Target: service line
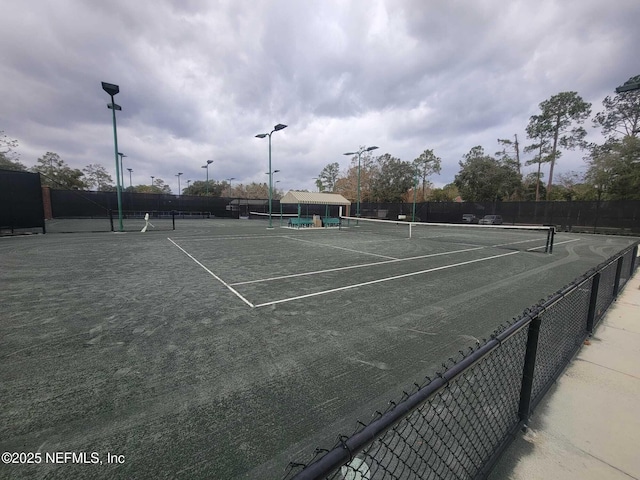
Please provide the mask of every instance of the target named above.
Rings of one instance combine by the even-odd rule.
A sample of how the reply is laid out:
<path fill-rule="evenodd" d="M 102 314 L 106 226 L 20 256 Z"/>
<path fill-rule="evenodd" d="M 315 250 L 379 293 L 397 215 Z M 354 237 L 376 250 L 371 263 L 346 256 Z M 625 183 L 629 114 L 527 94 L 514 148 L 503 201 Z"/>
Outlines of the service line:
<path fill-rule="evenodd" d="M 409 277 L 447 269 L 470 264 L 521 253 L 517 251 L 507 253 L 449 265 L 419 271 L 375 280 L 317 292 L 289 298 L 253 305 L 256 308 L 273 305 L 332 293 L 360 287 Z"/>
<path fill-rule="evenodd" d="M 302 242 L 310 243 L 315 245 L 347 251 L 360 254 L 390 259 L 395 260 L 399 260 L 395 257 L 378 254 L 360 251 L 343 247 L 334 246 L 308 240 L 301 239 L 293 237 L 286 236 L 285 238 Z"/>
<path fill-rule="evenodd" d="M 554 246 L 564 244 L 573 242 L 578 241 L 580 241 L 580 239 L 570 239 L 572 240 L 568 240 L 560 242 L 554 242 Z M 530 251 L 545 248 L 545 246 L 538 246 L 540 247 L 536 247 L 528 249 L 527 251 Z"/>
<path fill-rule="evenodd" d="M 247 281 L 231 283 L 229 285 L 234 286 L 265 282 L 292 278 L 304 276 L 308 276 L 327 273 L 347 270 L 360 268 L 371 267 L 386 264 L 393 263 L 416 260 L 433 257 L 459 253 L 478 250 L 485 248 L 486 247 L 473 247 L 475 248 L 470 248 L 453 251 L 449 251 L 406 258 L 395 259 L 370 263 L 354 265 L 314 271 L 279 276 L 262 279 Z"/>

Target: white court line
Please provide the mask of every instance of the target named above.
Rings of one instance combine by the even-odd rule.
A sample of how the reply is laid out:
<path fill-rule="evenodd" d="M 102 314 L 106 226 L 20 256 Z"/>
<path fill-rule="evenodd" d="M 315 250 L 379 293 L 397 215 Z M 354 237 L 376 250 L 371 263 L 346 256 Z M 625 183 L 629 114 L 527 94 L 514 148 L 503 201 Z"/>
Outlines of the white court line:
<path fill-rule="evenodd" d="M 554 246 L 564 244 L 573 242 L 582 240 L 580 239 L 571 239 L 573 240 L 568 240 L 561 242 L 554 242 Z M 536 247 L 528 249 L 527 251 L 545 248 L 544 246 L 538 246 L 540 247 Z"/>
<path fill-rule="evenodd" d="M 538 239 L 529 239 L 527 240 L 517 241 L 501 244 L 492 245 L 492 247 L 499 247 L 512 245 L 526 243 L 532 242 L 536 242 L 541 241 Z M 543 247 L 536 247 L 539 248 L 545 248 Z"/>
<path fill-rule="evenodd" d="M 237 296 L 244 302 L 252 308 L 255 306 L 240 294 L 233 288 L 219 277 L 212 272 L 205 266 L 185 250 L 179 245 L 170 238 L 166 238 L 172 243 L 208 273 L 220 282 L 227 288 Z"/>
<path fill-rule="evenodd" d="M 245 236 L 223 235 L 218 236 L 196 237 L 183 237 L 178 239 L 181 241 L 199 241 L 224 240 L 230 239 L 232 240 L 243 239 L 266 238 L 290 238 L 283 235 L 251 235 Z"/>
<path fill-rule="evenodd" d="M 318 292 L 303 295 L 254 305 L 255 308 L 273 305 L 316 296 L 342 291 L 359 287 L 369 285 L 385 282 L 432 272 L 469 264 L 493 259 L 521 253 L 517 251 L 507 253 L 479 259 L 433 268 L 416 272 L 409 273 L 375 280 L 346 286 Z"/>
<path fill-rule="evenodd" d="M 395 260 L 399 260 L 398 258 L 377 254 L 365 252 L 360 251 L 336 246 L 328 245 L 308 240 L 305 240 L 292 237 L 285 236 L 285 238 L 302 242 L 310 243 L 321 246 L 343 250 L 356 253 L 384 258 Z"/>
<path fill-rule="evenodd" d="M 478 250 L 485 248 L 486 247 L 476 247 L 454 251 L 450 251 L 433 254 L 429 254 L 407 258 L 395 259 L 384 261 L 342 267 L 338 267 L 329 269 L 293 274 L 248 281 L 232 283 L 228 285 L 234 286 L 250 284 L 255 283 L 259 283 L 277 280 L 306 276 L 346 270 L 375 266 L 392 263 L 402 262 L 452 254 Z"/>

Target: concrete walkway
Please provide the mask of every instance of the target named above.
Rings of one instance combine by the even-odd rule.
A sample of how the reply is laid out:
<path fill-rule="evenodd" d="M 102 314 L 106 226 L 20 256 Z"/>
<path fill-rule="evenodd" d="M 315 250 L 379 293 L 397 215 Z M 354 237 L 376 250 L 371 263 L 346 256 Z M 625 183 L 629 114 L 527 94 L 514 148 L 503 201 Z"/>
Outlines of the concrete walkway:
<path fill-rule="evenodd" d="M 595 480 L 640 479 L 640 275 L 637 271 L 599 325 L 589 345 L 585 345 L 538 406 L 530 420 L 528 433 L 520 433 L 504 454 L 490 475 L 489 480 L 545 480 L 556 479 Z"/>

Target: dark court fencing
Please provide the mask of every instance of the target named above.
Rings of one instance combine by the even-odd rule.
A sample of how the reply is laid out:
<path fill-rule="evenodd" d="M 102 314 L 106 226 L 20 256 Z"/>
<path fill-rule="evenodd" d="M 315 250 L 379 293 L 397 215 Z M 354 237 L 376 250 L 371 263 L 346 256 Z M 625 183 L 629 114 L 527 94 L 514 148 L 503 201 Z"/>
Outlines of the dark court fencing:
<path fill-rule="evenodd" d="M 45 233 L 45 220 L 42 194 L 39 174 L 19 171 L 5 170 L 0 170 L 0 234 L 13 234 L 38 229 Z"/>
<path fill-rule="evenodd" d="M 463 214 L 473 214 L 480 218 L 486 215 L 492 214 L 502 215 L 505 224 L 555 225 L 559 230 L 592 233 L 640 234 L 640 201 L 636 200 L 620 201 L 566 201 L 544 202 L 429 202 L 417 203 L 415 211 L 416 221 L 442 223 L 460 223 Z M 413 214 L 413 203 L 361 203 L 360 210 L 363 217 L 397 220 L 397 215 L 405 215 L 410 219 Z M 356 204 L 352 204 L 351 212 L 356 212 Z"/>
<path fill-rule="evenodd" d="M 194 196 L 179 196 L 164 194 L 145 194 L 129 192 L 121 192 L 122 205 L 123 231 L 139 231 L 145 224 L 144 215 L 148 213 L 153 225 L 150 230 L 175 230 L 175 220 L 194 220 L 216 218 L 238 218 L 238 209 L 233 209 L 229 198 Z M 48 230 L 52 233 L 102 232 L 120 231 L 120 222 L 116 192 L 103 192 L 47 189 L 43 189 L 45 203 L 50 205 L 51 218 L 47 222 Z"/>
<path fill-rule="evenodd" d="M 518 430 L 525 426 L 531 413 L 602 318 L 605 312 L 636 269 L 638 246 L 636 242 L 512 321 L 496 330 L 489 339 L 443 364 L 443 371 L 403 395 L 399 403 L 391 402 L 386 412 L 378 412 L 369 424 L 360 423 L 353 434 L 341 437 L 331 450 L 317 449 L 314 457 L 307 463 L 291 462 L 284 477 L 288 480 L 333 479 L 478 479 L 485 478 L 500 455 L 513 439 Z"/>
<path fill-rule="evenodd" d="M 122 210 L 130 212 L 181 212 L 185 214 L 194 213 L 211 217 L 237 218 L 238 213 L 230 207 L 231 199 L 218 197 L 194 196 L 180 196 L 164 194 L 121 192 Z M 116 192 L 96 192 L 90 191 L 56 190 L 50 190 L 51 204 L 53 218 L 100 218 L 108 216 L 109 209 L 118 212 L 118 206 Z"/>

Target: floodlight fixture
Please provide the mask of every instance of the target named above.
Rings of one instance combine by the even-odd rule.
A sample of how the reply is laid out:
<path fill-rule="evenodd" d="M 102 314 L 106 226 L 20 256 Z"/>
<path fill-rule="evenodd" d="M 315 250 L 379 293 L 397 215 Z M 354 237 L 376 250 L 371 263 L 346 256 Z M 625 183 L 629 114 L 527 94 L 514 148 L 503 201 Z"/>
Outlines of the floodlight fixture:
<path fill-rule="evenodd" d="M 229 184 L 229 197 L 231 197 L 232 190 L 231 181 L 236 179 L 235 177 L 231 177 L 226 179 Z"/>
<path fill-rule="evenodd" d="M 215 161 L 211 160 L 207 160 L 205 165 L 201 167 L 206 169 L 206 195 L 210 194 L 209 193 L 209 186 L 208 169 L 209 165 L 213 163 Z"/>
<path fill-rule="evenodd" d="M 273 130 L 269 133 L 263 133 L 255 135 L 256 138 L 264 138 L 268 136 L 269 140 L 269 172 L 266 173 L 269 175 L 269 224 L 268 228 L 271 229 L 273 228 L 272 223 L 272 200 L 273 178 L 273 173 L 280 171 L 278 170 L 272 171 L 271 162 L 271 136 L 273 132 L 280 131 L 288 126 L 280 123 L 274 126 Z"/>
<path fill-rule="evenodd" d="M 105 82 L 101 82 L 103 90 L 111 96 L 114 96 L 119 93 L 119 86 L 114 84 L 112 84 Z"/>
<path fill-rule="evenodd" d="M 119 93 L 119 86 L 117 85 L 105 82 L 101 82 L 102 87 L 105 92 L 111 96 L 111 103 L 108 104 L 108 108 L 112 110 L 112 115 L 114 138 L 114 148 L 116 172 L 116 188 L 118 209 L 119 229 L 120 232 L 124 231 L 123 224 L 122 201 L 122 197 L 121 192 L 122 188 L 121 179 L 121 165 L 119 165 L 118 158 L 119 153 L 118 150 L 117 134 L 116 119 L 116 110 L 121 111 L 122 109 L 119 105 L 115 104 L 114 96 Z"/>
<path fill-rule="evenodd" d="M 371 151 L 380 148 L 376 146 L 369 146 L 371 147 L 362 148 L 355 152 L 349 152 L 342 154 L 348 156 L 352 156 L 357 155 L 358 159 L 358 169 L 357 192 L 357 197 L 356 216 L 359 217 L 360 215 L 360 187 L 361 181 L 360 183 L 361 173 L 361 157 L 362 153 Z"/>

